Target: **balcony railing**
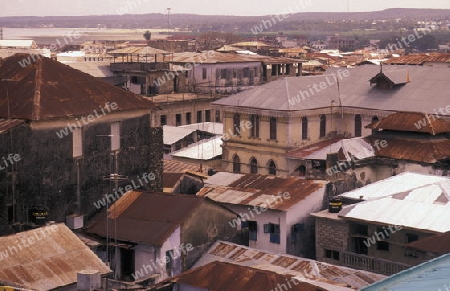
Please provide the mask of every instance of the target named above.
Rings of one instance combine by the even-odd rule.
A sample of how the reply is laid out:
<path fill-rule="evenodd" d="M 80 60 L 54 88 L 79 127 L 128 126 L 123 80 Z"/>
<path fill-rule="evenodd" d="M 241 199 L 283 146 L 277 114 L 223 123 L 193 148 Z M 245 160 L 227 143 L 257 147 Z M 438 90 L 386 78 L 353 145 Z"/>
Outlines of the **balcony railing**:
<path fill-rule="evenodd" d="M 168 70 L 169 68 L 169 64 L 167 63 L 152 63 L 132 62 L 121 62 L 117 63 L 111 63 L 109 68 L 113 71 L 137 71 L 141 72 L 154 71 Z"/>
<path fill-rule="evenodd" d="M 340 264 L 344 266 L 376 273 L 385 275 L 389 276 L 409 268 L 413 266 L 405 264 L 390 261 L 382 259 L 369 257 L 364 255 L 357 254 L 349 252 L 341 252 L 339 259 Z"/>

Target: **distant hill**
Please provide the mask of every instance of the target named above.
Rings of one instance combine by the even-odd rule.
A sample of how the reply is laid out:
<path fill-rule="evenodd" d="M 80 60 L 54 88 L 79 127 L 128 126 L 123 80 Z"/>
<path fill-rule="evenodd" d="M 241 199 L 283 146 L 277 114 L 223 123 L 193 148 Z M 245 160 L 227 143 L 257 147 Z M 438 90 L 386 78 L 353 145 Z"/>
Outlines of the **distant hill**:
<path fill-rule="evenodd" d="M 115 15 L 85 16 L 58 16 L 36 17 L 32 16 L 16 17 L 0 17 L 0 27 L 41 27 L 51 25 L 56 28 L 69 27 L 92 27 L 105 26 L 109 28 L 162 28 L 167 27 L 167 15 L 163 14 L 128 14 L 122 15 Z M 450 20 L 450 9 L 389 9 L 381 11 L 367 12 L 333 13 L 311 12 L 294 14 L 282 22 L 309 21 L 333 21 L 352 20 L 356 21 L 369 20 L 388 20 L 401 19 L 402 21 L 413 20 L 432 20 L 445 19 Z M 222 29 L 231 27 L 236 31 L 240 31 L 240 25 L 244 26 L 259 23 L 263 20 L 268 20 L 272 16 L 227 16 L 217 15 L 213 16 L 189 14 L 171 14 L 170 19 L 171 27 L 200 28 L 198 27 L 207 28 L 208 27 Z"/>

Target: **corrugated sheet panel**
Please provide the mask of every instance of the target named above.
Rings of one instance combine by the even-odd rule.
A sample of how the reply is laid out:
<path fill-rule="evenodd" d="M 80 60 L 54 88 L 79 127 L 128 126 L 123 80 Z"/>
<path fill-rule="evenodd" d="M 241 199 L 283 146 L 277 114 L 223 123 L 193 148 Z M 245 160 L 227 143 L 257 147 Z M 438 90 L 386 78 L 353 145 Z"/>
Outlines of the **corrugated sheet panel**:
<path fill-rule="evenodd" d="M 199 260 L 193 267 L 197 267 L 205 265 L 211 262 L 219 261 L 232 263 L 264 270 L 275 272 L 279 274 L 289 274 L 301 280 L 308 279 L 312 282 L 321 282 L 330 285 L 334 285 L 334 288 L 340 288 L 337 286 L 347 286 L 355 290 L 368 285 L 387 277 L 382 275 L 329 264 L 308 259 L 287 255 L 280 255 L 235 244 L 229 242 L 217 241 Z M 336 290 L 332 288 L 327 290 Z"/>
<path fill-rule="evenodd" d="M 11 285 L 16 285 L 36 290 L 49 290 L 75 283 L 77 282 L 77 272 L 88 269 L 96 270 L 103 274 L 109 273 L 110 269 L 68 228 L 63 224 L 56 224 L 56 231 L 52 231 L 48 226 L 4 237 L 0 237 L 0 252 L 5 253 L 10 249 L 16 248 L 17 252 L 10 252 L 8 257 L 3 256 L 0 266 L 0 282 L 6 282 Z M 19 249 L 18 243 L 22 239 L 26 241 L 30 241 L 30 238 L 34 238 L 34 243 L 23 246 Z"/>
<path fill-rule="evenodd" d="M 223 142 L 221 137 L 217 137 L 207 140 L 202 140 L 178 151 L 170 154 L 175 157 L 186 158 L 194 160 L 210 160 L 218 157 L 222 155 L 222 148 L 221 146 Z"/>
<path fill-rule="evenodd" d="M 138 110 L 151 109 L 155 106 L 153 102 L 149 100 L 117 87 L 112 86 L 105 82 L 49 58 L 40 58 L 23 68 L 20 64 L 23 60 L 29 58 L 29 54 L 17 54 L 4 60 L 0 72 L 0 79 L 13 79 L 7 82 L 0 82 L 0 117 L 8 117 L 8 103 L 5 92 L 8 87 L 10 106 L 10 114 L 11 118 L 31 120 L 35 121 L 78 116 L 86 116 L 92 114 L 96 111 L 99 116 L 103 115 L 102 109 L 108 112 L 105 108 L 107 102 L 117 104 L 117 110 L 110 109 L 111 113 L 129 110 Z"/>
<path fill-rule="evenodd" d="M 227 175 L 222 175 L 216 178 L 216 174 L 205 182 L 206 187 L 199 191 L 198 196 L 207 197 L 217 202 L 240 205 L 261 206 L 271 209 L 286 211 L 313 193 L 321 189 L 324 191 L 327 182 L 319 181 L 306 180 L 293 177 L 284 178 L 266 175 L 249 174 L 245 174 L 239 177 L 237 174 L 230 174 L 229 184 L 224 186 L 225 183 L 219 178 Z M 286 192 L 289 193 L 288 199 L 282 197 Z M 219 185 L 212 184 L 213 180 L 218 181 Z"/>
<path fill-rule="evenodd" d="M 163 128 L 163 143 L 166 145 L 170 145 L 174 144 L 189 135 L 196 131 L 194 130 L 196 129 L 191 129 L 179 127 L 164 125 Z"/>
<path fill-rule="evenodd" d="M 449 285 L 450 263 L 450 254 L 448 254 L 432 260 L 406 270 L 371 285 L 365 288 L 361 289 L 361 291 L 378 291 L 382 290 L 397 291 L 417 291 L 432 290 L 441 291 L 448 290 Z"/>
<path fill-rule="evenodd" d="M 207 173 L 209 169 L 209 167 L 203 166 L 201 170 L 200 168 L 201 168 L 200 164 L 188 163 L 177 161 L 165 159 L 163 161 L 163 171 L 166 172 L 184 172 L 189 171 L 196 172 Z"/>
<path fill-rule="evenodd" d="M 416 173 L 405 172 L 398 175 L 379 181 L 340 195 L 343 197 L 358 200 L 362 196 L 364 200 L 372 200 L 394 195 L 395 194 L 411 191 L 411 190 L 425 186 L 435 184 L 435 183 L 448 181 L 449 179 L 445 177 L 441 177 L 437 176 L 420 174 Z"/>
<path fill-rule="evenodd" d="M 0 118 L 0 133 L 2 133 L 21 124 L 25 122 L 25 120 L 19 119 L 14 119 Z"/>

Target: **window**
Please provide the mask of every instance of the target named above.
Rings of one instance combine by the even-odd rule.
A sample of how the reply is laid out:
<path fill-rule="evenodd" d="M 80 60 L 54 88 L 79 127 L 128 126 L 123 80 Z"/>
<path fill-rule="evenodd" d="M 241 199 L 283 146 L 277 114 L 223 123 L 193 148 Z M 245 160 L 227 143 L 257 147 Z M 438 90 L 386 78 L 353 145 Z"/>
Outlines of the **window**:
<path fill-rule="evenodd" d="M 276 175 L 277 169 L 274 161 L 272 160 L 270 160 L 268 164 L 268 169 L 269 175 Z"/>
<path fill-rule="evenodd" d="M 249 67 L 245 67 L 244 70 L 244 78 L 248 78 L 250 75 L 250 68 Z"/>
<path fill-rule="evenodd" d="M 377 244 L 377 250 L 388 251 L 389 251 L 389 242 L 383 241 L 378 241 Z"/>
<path fill-rule="evenodd" d="M 270 223 L 264 225 L 264 233 L 269 233 L 270 235 L 270 242 L 273 243 L 280 244 L 280 226 L 277 224 Z"/>
<path fill-rule="evenodd" d="M 250 173 L 253 174 L 257 174 L 258 172 L 258 167 L 257 160 L 254 158 L 253 157 L 250 161 Z"/>
<path fill-rule="evenodd" d="M 355 237 L 351 239 L 353 239 L 354 247 L 354 252 L 358 254 L 362 254 L 366 255 L 368 254 L 367 239 L 363 237 Z"/>
<path fill-rule="evenodd" d="M 259 115 L 253 114 L 250 117 L 250 121 L 252 125 L 251 129 L 250 130 L 250 136 L 252 137 L 259 138 L 260 119 Z"/>
<path fill-rule="evenodd" d="M 225 69 L 221 69 L 220 73 L 221 71 L 221 79 L 226 79 L 227 77 L 227 70 Z"/>
<path fill-rule="evenodd" d="M 326 116 L 322 114 L 321 116 L 320 114 L 320 135 L 318 136 L 323 137 L 326 135 Z"/>
<path fill-rule="evenodd" d="M 79 157 L 83 155 L 82 140 L 82 128 L 76 128 L 72 131 L 73 139 L 73 157 Z"/>
<path fill-rule="evenodd" d="M 405 240 L 406 244 L 416 241 L 419 239 L 419 236 L 415 234 L 407 233 L 405 236 Z"/>
<path fill-rule="evenodd" d="M 211 120 L 211 110 L 205 110 L 205 122 L 210 122 Z"/>
<path fill-rule="evenodd" d="M 233 117 L 233 134 L 236 135 L 240 136 L 240 115 L 237 113 L 235 113 Z"/>
<path fill-rule="evenodd" d="M 160 122 L 161 126 L 167 125 L 167 116 L 165 115 L 161 115 L 160 118 Z"/>
<path fill-rule="evenodd" d="M 248 221 L 249 236 L 249 240 L 256 241 L 257 241 L 257 222 L 255 221 Z"/>
<path fill-rule="evenodd" d="M 182 121 L 181 120 L 181 114 L 176 114 L 176 123 L 175 121 L 176 125 L 176 126 L 180 126 Z"/>
<path fill-rule="evenodd" d="M 270 139 L 272 140 L 276 140 L 277 136 L 277 119 L 274 117 L 270 117 Z"/>
<path fill-rule="evenodd" d="M 355 137 L 359 137 L 362 136 L 362 120 L 361 115 L 357 114 L 356 116 L 355 114 Z"/>
<path fill-rule="evenodd" d="M 187 112 L 186 115 L 186 123 L 187 125 L 192 123 L 190 122 L 192 121 L 191 118 L 191 112 Z"/>
<path fill-rule="evenodd" d="M 204 68 L 202 70 L 202 79 L 205 80 L 207 79 L 207 70 L 208 69 Z"/>
<path fill-rule="evenodd" d="M 168 258 L 164 261 L 166 261 L 166 271 L 169 276 L 171 276 L 172 275 L 173 265 L 174 251 L 172 250 L 168 250 L 170 251 L 166 251 L 166 258 Z"/>
<path fill-rule="evenodd" d="M 221 111 L 217 110 L 215 112 L 215 122 L 221 122 L 220 116 L 220 112 Z"/>
<path fill-rule="evenodd" d="M 202 111 L 197 111 L 197 123 L 201 123 L 202 121 Z"/>
<path fill-rule="evenodd" d="M 359 224 L 355 224 L 354 227 L 354 231 L 353 233 L 358 235 L 367 236 L 368 234 L 368 225 Z"/>
<path fill-rule="evenodd" d="M 240 163 L 240 159 L 238 155 L 235 155 L 233 158 L 233 173 L 239 173 L 241 172 L 240 165 L 241 167 Z"/>
<path fill-rule="evenodd" d="M 115 122 L 111 124 L 111 151 L 115 151 L 120 149 L 120 122 Z"/>
<path fill-rule="evenodd" d="M 308 139 L 308 121 L 307 117 L 302 117 L 302 140 L 304 140 Z"/>
<path fill-rule="evenodd" d="M 233 78 L 236 79 L 237 77 L 237 69 L 233 69 Z"/>
<path fill-rule="evenodd" d="M 325 249 L 325 257 L 328 258 L 339 261 L 340 254 L 339 251 L 331 250 L 329 250 Z"/>
<path fill-rule="evenodd" d="M 378 122 L 379 120 L 378 116 L 373 116 L 372 119 L 372 123 Z M 372 134 L 377 131 L 376 129 L 372 129 Z"/>

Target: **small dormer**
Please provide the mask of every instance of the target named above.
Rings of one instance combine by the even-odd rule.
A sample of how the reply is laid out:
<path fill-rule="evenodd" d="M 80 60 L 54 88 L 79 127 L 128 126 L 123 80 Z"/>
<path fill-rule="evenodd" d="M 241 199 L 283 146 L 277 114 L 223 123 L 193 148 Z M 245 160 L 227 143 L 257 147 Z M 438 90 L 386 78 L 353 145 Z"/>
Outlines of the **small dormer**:
<path fill-rule="evenodd" d="M 381 66 L 380 72 L 370 80 L 371 87 L 374 83 L 378 89 L 385 90 L 391 90 L 405 85 L 410 82 L 409 74 L 409 70 L 399 70 L 384 72 L 383 71 Z"/>

